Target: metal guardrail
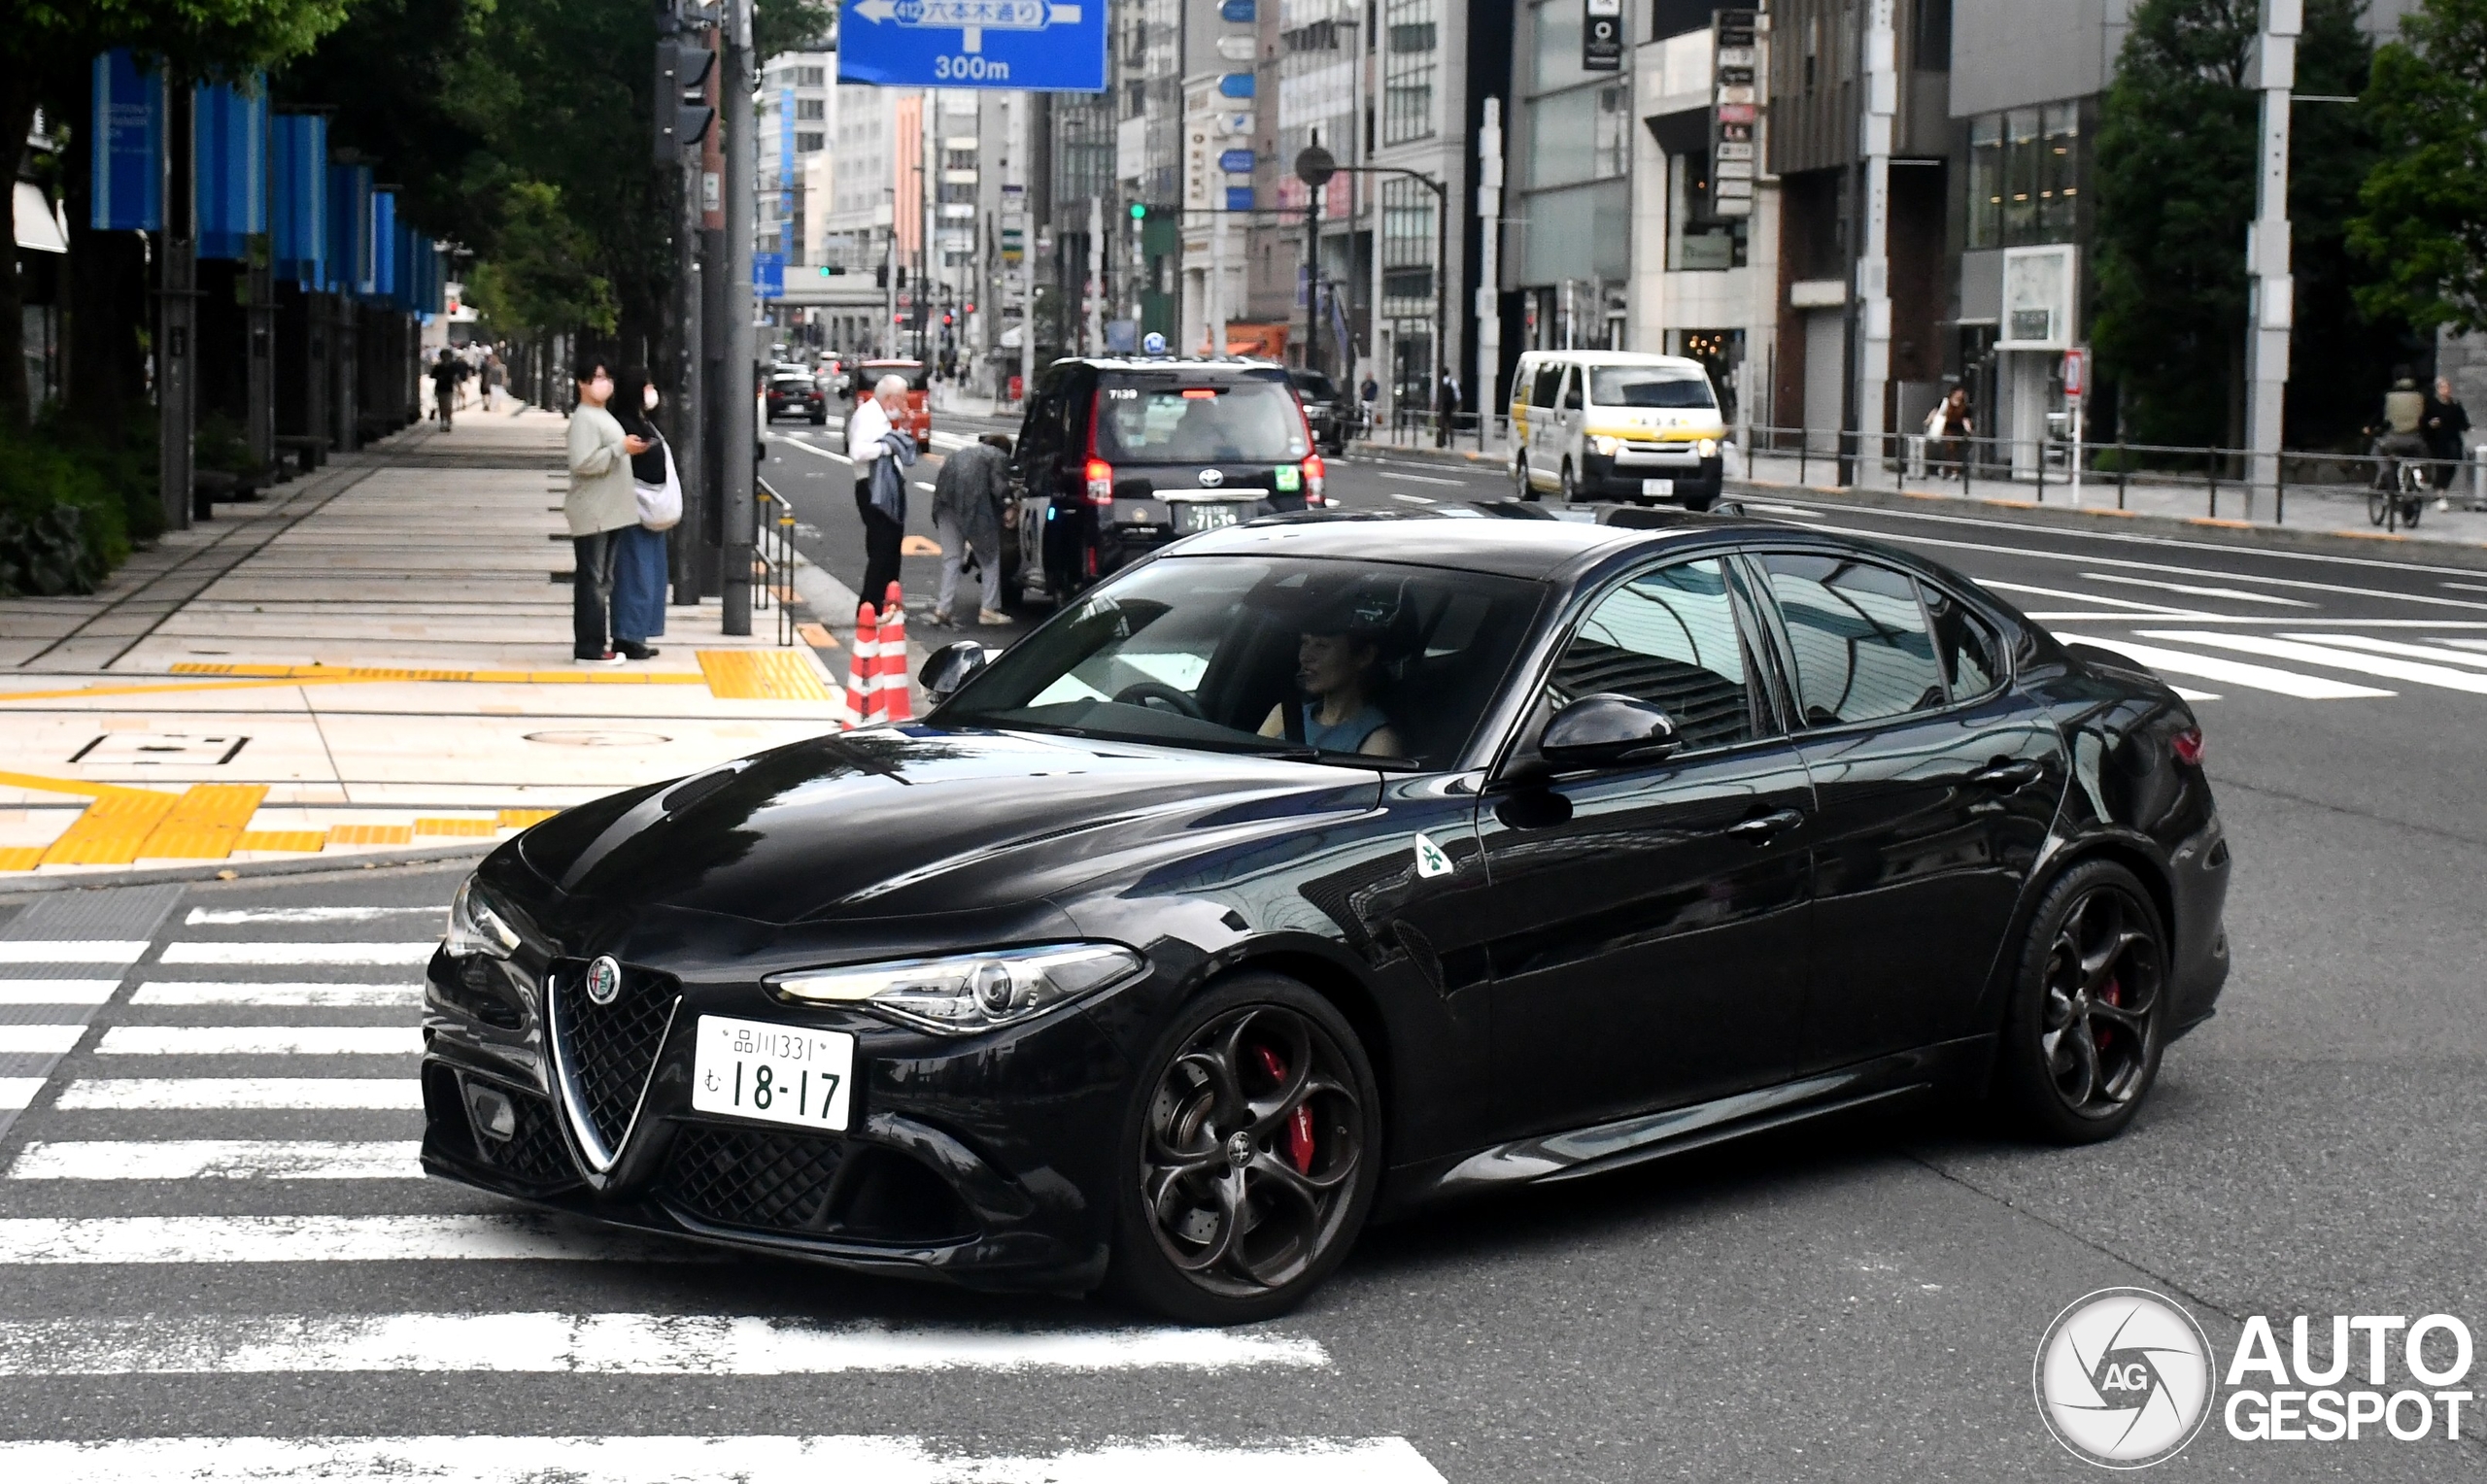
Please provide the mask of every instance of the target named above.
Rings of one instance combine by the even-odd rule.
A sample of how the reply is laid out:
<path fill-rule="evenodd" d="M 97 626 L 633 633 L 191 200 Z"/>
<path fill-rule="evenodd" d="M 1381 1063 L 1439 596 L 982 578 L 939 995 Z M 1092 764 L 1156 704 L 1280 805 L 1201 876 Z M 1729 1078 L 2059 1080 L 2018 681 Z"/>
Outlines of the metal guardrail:
<path fill-rule="evenodd" d="M 789 647 L 796 643 L 793 576 L 798 557 L 794 546 L 796 518 L 791 504 L 762 478 L 755 478 L 753 611 L 775 610 L 778 646 Z"/>

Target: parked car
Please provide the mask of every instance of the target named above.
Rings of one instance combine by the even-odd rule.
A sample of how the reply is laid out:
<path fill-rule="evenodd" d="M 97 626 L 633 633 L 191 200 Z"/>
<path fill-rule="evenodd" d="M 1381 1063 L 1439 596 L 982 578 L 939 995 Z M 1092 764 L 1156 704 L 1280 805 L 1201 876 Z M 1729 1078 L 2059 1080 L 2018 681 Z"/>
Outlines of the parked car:
<path fill-rule="evenodd" d="M 767 421 L 772 422 L 781 417 L 803 417 L 816 425 L 826 423 L 828 417 L 828 397 L 824 388 L 807 368 L 781 366 L 772 372 L 767 383 L 765 404 Z"/>
<path fill-rule="evenodd" d="M 1722 414 L 1706 371 L 1699 362 L 1682 357 L 1617 352 L 1538 352 L 1521 356 L 1513 381 L 1510 410 L 1513 431 L 1510 470 L 1516 491 L 1523 500 L 1557 491 L 1566 501 L 1601 498 L 1644 503 L 1671 497 L 1693 511 L 1705 510 L 1720 496 L 1723 468 L 1720 447 L 1726 436 Z"/>
<path fill-rule="evenodd" d="M 2170 1042 L 2210 1016 L 2230 966 L 2222 905 L 2231 862 L 2187 702 L 2122 658 L 2063 645 L 1974 583 L 1907 552 L 1790 524 L 1647 512 L 1627 524 L 1558 521 L 1517 504 L 1270 517 L 1152 550 L 996 658 L 970 640 L 935 653 L 919 678 L 938 702 L 919 724 L 825 734 L 569 809 L 495 849 L 461 889 L 426 977 L 423 1165 L 430 1174 L 612 1225 L 857 1270 L 1062 1292 L 1099 1288 L 1181 1322 L 1258 1321 L 1295 1305 L 1338 1265 L 1369 1219 L 1472 1194 L 1565 1181 L 1831 1115 L 1988 1095 L 2045 1142 L 2111 1138 L 2134 1119 Z M 1077 363 L 1056 378 L 1083 378 L 1149 399 L 1121 365 Z"/>
<path fill-rule="evenodd" d="M 1005 584 L 1024 590 L 1036 575 L 1057 598 L 1074 592 L 1176 539 L 1269 514 L 1323 507 L 1326 469 L 1286 369 L 1265 362 L 1076 357 L 1058 360 L 1039 375 L 1025 413 L 1011 466 L 1020 500 L 1018 552 L 1034 556 L 1005 566 Z"/>
<path fill-rule="evenodd" d="M 1334 456 L 1345 454 L 1352 420 L 1352 410 L 1341 390 L 1329 376 L 1321 372 L 1297 369 L 1288 374 L 1303 405 L 1316 447 Z"/>

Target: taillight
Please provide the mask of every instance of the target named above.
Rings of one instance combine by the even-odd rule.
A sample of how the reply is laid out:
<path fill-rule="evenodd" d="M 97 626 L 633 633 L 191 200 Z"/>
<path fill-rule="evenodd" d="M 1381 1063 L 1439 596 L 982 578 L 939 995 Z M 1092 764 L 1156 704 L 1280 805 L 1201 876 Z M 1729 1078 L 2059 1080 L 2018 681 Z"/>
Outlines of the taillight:
<path fill-rule="evenodd" d="M 1090 506 L 1110 507 L 1113 502 L 1113 470 L 1107 461 L 1091 457 L 1084 465 L 1085 497 Z"/>
<path fill-rule="evenodd" d="M 1307 504 L 1316 506 L 1327 504 L 1324 493 L 1325 474 L 1325 463 L 1317 454 L 1309 456 L 1303 460 L 1302 467 L 1305 483 Z"/>
<path fill-rule="evenodd" d="M 2204 751 L 2204 738 L 2199 726 L 2192 726 L 2176 732 L 2171 739 L 2172 752 L 2179 762 L 2189 766 L 2198 766 L 2201 762 Z"/>

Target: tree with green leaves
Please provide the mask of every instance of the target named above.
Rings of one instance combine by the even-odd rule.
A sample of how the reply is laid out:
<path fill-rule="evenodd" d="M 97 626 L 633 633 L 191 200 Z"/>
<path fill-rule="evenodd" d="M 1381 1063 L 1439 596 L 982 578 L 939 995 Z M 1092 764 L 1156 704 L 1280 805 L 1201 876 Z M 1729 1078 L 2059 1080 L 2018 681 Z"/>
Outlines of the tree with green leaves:
<path fill-rule="evenodd" d="M 2119 430 L 2129 442 L 2235 447 L 2242 439 L 2248 278 L 2244 259 L 2246 225 L 2254 215 L 2259 93 L 2246 85 L 2247 64 L 2259 24 L 2257 0 L 2139 0 L 2102 106 L 2093 187 L 2095 201 L 2094 338 L 2103 378 L 2118 387 Z M 2350 217 L 2377 152 L 2366 110 L 2360 105 L 2306 103 L 2293 111 L 2290 183 L 2296 327 L 2286 417 L 2289 443 L 2319 448 L 2354 434 L 2406 333 L 2394 315 L 2362 312 L 2356 292 L 2366 274 L 2345 244 Z M 2306 0 L 2296 86 L 2315 96 L 2355 95 L 2364 87 L 2372 47 L 2360 26 L 2361 0 Z"/>
<path fill-rule="evenodd" d="M 2385 46 L 2374 56 L 2368 101 L 2382 152 L 2365 181 L 2349 238 L 2354 251 L 2374 265 L 2378 280 L 2362 287 L 2358 302 L 2371 313 L 2400 315 L 2419 328 L 2448 327 L 2465 333 L 2487 329 L 2487 0 L 2429 0 L 2402 20 L 2404 40 Z"/>

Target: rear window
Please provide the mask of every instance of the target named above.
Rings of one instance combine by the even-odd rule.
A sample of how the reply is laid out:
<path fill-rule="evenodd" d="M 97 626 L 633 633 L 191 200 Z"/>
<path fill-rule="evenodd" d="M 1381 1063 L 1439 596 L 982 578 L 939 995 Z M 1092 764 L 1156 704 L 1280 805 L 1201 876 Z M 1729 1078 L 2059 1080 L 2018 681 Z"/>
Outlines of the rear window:
<path fill-rule="evenodd" d="M 1687 368 L 1636 366 L 1603 366 L 1590 369 L 1590 401 L 1596 405 L 1650 408 L 1713 408 L 1716 404 L 1708 379 L 1700 370 Z"/>
<path fill-rule="evenodd" d="M 858 369 L 865 382 L 865 386 L 868 390 L 884 376 L 893 374 L 905 377 L 910 390 L 923 391 L 928 386 L 925 370 L 920 363 L 909 362 L 890 364 L 869 364 Z"/>
<path fill-rule="evenodd" d="M 1183 463 L 1278 462 L 1302 459 L 1308 452 L 1302 420 L 1295 397 L 1284 384 L 1272 378 L 1184 384 L 1175 378 L 1108 377 L 1096 392 L 1096 445 L 1098 455 L 1109 461 Z"/>
<path fill-rule="evenodd" d="M 1324 374 L 1317 372 L 1298 372 L 1291 373 L 1293 382 L 1305 397 L 1315 400 L 1330 401 L 1337 399 L 1338 393 L 1335 384 Z"/>

